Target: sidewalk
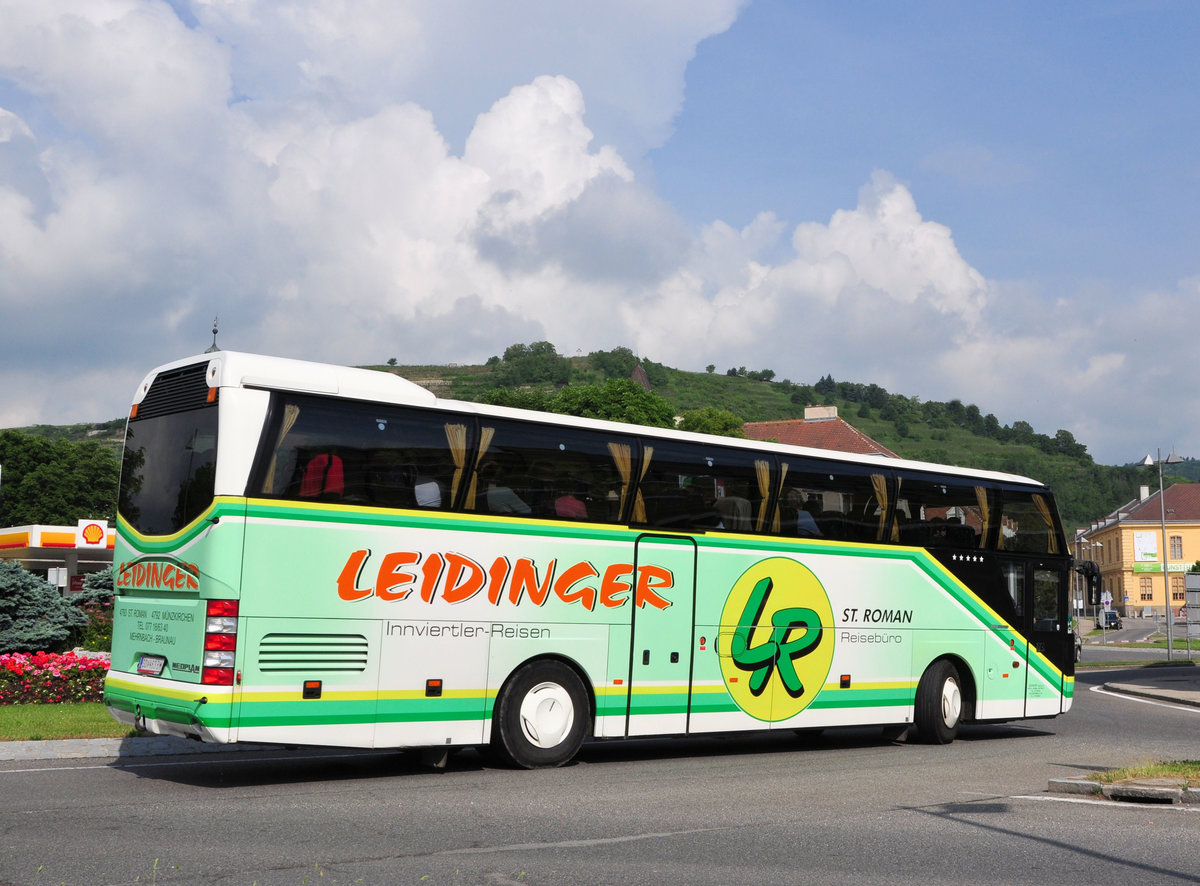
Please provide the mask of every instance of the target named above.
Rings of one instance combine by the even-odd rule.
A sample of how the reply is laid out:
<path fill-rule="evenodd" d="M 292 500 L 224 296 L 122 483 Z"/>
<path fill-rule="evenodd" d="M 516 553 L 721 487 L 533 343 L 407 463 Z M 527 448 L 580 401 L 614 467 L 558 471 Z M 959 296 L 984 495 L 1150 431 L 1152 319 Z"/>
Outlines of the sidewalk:
<path fill-rule="evenodd" d="M 147 736 L 126 738 L 67 739 L 63 740 L 0 742 L 0 761 L 100 758 L 131 758 L 259 751 L 270 746 L 250 744 L 217 745 L 171 736 Z"/>
<path fill-rule="evenodd" d="M 118 739 L 77 739 L 50 741 L 0 742 L 0 761 L 96 758 L 129 758 L 235 752 L 259 751 L 273 746 L 241 744 L 217 745 L 168 736 L 149 736 Z M 1103 684 L 1103 688 L 1111 692 L 1200 708 L 1200 667 L 1182 665 L 1171 668 L 1144 668 L 1132 679 Z"/>
<path fill-rule="evenodd" d="M 1103 688 L 1109 691 L 1134 696 L 1175 703 L 1200 707 L 1200 667 L 1181 664 L 1176 667 L 1143 668 L 1133 679 L 1103 684 Z"/>

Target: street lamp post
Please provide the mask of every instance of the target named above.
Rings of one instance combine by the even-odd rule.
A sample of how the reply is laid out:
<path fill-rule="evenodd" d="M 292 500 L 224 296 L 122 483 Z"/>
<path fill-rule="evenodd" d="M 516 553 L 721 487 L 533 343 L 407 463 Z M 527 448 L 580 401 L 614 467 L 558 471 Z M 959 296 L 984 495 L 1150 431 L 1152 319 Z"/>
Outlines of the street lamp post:
<path fill-rule="evenodd" d="M 1103 543 L 1096 541 L 1092 541 L 1081 545 L 1081 550 L 1087 550 L 1089 557 L 1099 564 L 1099 549 L 1103 549 Z M 1095 621 L 1099 626 L 1102 634 L 1101 639 L 1101 645 L 1106 644 L 1106 623 L 1101 614 L 1102 610 L 1094 607 L 1093 614 Z"/>
<path fill-rule="evenodd" d="M 1147 466 L 1157 465 L 1158 469 L 1162 546 L 1162 566 L 1164 578 L 1164 595 L 1166 623 L 1166 635 L 1167 639 L 1166 656 L 1167 661 L 1172 661 L 1173 631 L 1173 624 L 1170 579 L 1168 568 L 1168 543 L 1163 475 L 1163 464 L 1179 464 L 1185 460 L 1172 452 L 1163 460 L 1160 448 L 1156 450 L 1159 457 L 1156 459 L 1147 454 L 1140 464 Z"/>

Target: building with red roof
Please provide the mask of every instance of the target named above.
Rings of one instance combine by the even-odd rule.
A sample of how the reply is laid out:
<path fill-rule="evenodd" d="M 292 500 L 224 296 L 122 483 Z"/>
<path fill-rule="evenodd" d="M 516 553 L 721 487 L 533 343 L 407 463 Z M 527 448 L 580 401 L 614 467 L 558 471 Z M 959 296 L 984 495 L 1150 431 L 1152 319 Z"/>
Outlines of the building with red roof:
<path fill-rule="evenodd" d="M 897 454 L 872 439 L 839 417 L 836 406 L 806 407 L 804 419 L 745 423 L 743 430 L 747 438 L 764 441 L 851 453 L 896 458 Z"/>

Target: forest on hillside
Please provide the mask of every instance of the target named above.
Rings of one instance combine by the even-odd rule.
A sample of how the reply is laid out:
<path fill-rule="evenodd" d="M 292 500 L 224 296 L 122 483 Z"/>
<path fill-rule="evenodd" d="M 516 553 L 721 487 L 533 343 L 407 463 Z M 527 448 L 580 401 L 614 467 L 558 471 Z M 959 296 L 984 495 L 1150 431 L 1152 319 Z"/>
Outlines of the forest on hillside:
<path fill-rule="evenodd" d="M 932 401 L 890 392 L 876 384 L 840 381 L 827 374 L 811 385 L 780 378 L 769 368 L 732 367 L 722 370 L 711 363 L 702 373 L 674 369 L 620 347 L 571 358 L 560 354 L 550 341 L 513 345 L 481 366 L 443 367 L 391 365 L 374 367 L 435 384 L 439 396 L 608 418 L 616 416 L 594 406 L 592 411 L 577 411 L 566 401 L 588 391 L 595 402 L 607 383 L 630 379 L 639 364 L 662 407 L 683 418 L 679 427 L 706 433 L 739 434 L 743 422 L 803 418 L 805 406 L 836 405 L 840 417 L 902 457 L 945 464 L 1010 472 L 1034 478 L 1053 487 L 1067 531 L 1101 518 L 1137 496 L 1140 484 L 1158 485 L 1156 469 L 1132 465 L 1110 466 L 1096 464 L 1084 444 L 1065 428 L 1043 433 L 1024 420 L 1005 424 L 973 403 Z M 1200 479 L 1200 462 L 1190 458 L 1168 468 L 1167 483 Z"/>
<path fill-rule="evenodd" d="M 399 374 L 433 390 L 437 396 L 738 437 L 744 422 L 802 418 L 807 405 L 836 405 L 840 417 L 902 457 L 960 466 L 1005 471 L 1035 478 L 1053 487 L 1067 531 L 1101 518 L 1137 496 L 1139 485 L 1158 485 L 1154 467 L 1098 465 L 1069 431 L 1040 432 L 1023 420 L 1006 426 L 974 404 L 932 401 L 889 392 L 878 385 L 836 380 L 827 374 L 811 385 L 780 378 L 770 368 L 731 367 L 722 371 L 710 363 L 705 372 L 689 372 L 664 366 L 622 347 L 571 357 L 559 354 L 551 342 L 517 343 L 480 365 L 404 366 L 395 359 L 368 368 Z M 0 431 L 0 527 L 33 523 L 72 524 L 81 518 L 114 518 L 121 420 L 89 425 L 46 426 Z M 1200 479 L 1200 462 L 1190 458 L 1168 469 L 1168 482 Z M 650 387 L 633 381 L 635 374 Z"/>

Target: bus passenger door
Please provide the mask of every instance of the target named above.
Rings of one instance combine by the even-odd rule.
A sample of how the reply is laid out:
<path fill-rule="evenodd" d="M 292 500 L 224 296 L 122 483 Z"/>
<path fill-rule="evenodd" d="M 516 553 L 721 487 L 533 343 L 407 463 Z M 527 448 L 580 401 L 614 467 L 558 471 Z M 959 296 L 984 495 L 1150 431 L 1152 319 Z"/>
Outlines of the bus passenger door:
<path fill-rule="evenodd" d="M 626 735 L 682 734 L 687 732 L 692 661 L 692 644 L 697 546 L 691 537 L 646 534 L 639 537 L 635 545 L 634 596 L 628 706 Z"/>
<path fill-rule="evenodd" d="M 1066 597 L 1061 592 L 1063 570 L 1057 566 L 1026 558 L 1014 557 L 1001 563 L 1007 591 L 1015 606 L 1017 617 L 1012 626 L 1029 642 L 1022 644 L 1019 656 L 1015 635 L 1008 640 L 1014 654 L 995 664 L 989 659 L 989 678 L 999 672 L 1003 678 L 1012 679 L 1019 673 L 1022 699 L 1021 710 L 1011 713 L 993 709 L 993 715 L 1035 717 L 1061 713 L 1062 703 L 1064 654 L 1072 656 L 1066 619 Z M 1012 673 L 1007 666 L 1007 658 L 1012 658 Z"/>
<path fill-rule="evenodd" d="M 1030 645 L 1028 666 L 1026 672 L 1026 716 L 1034 717 L 1061 713 L 1064 687 L 1064 674 L 1074 674 L 1074 650 L 1073 633 L 1070 629 L 1068 602 L 1069 573 L 1064 566 L 1034 561 L 1028 564 L 1027 590 L 1029 595 L 1027 611 L 1031 614 Z"/>

